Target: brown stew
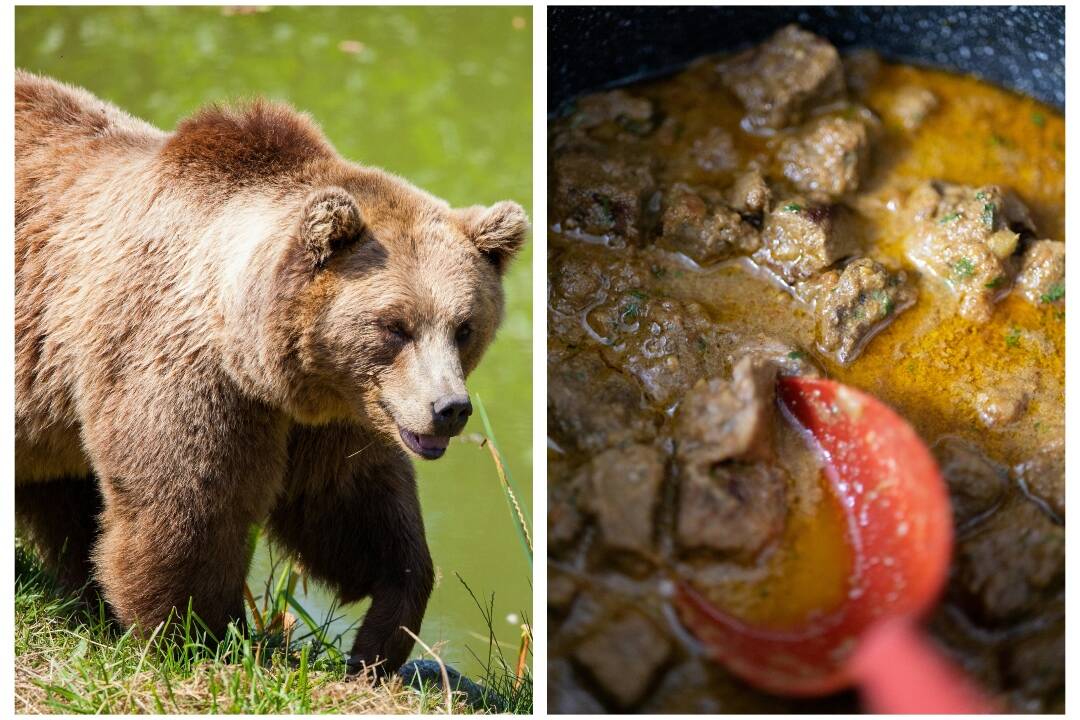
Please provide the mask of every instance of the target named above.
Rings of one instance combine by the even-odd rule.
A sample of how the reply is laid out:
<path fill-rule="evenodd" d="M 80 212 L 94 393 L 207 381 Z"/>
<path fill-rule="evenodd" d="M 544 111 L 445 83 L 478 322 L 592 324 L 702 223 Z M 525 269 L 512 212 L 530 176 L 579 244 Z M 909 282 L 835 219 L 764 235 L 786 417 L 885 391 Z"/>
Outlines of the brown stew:
<path fill-rule="evenodd" d="M 958 535 L 948 589 L 929 626 L 946 651 L 1015 712 L 1064 712 L 1064 118 L 1050 107 L 965 76 L 880 61 L 871 51 L 842 56 L 823 39 L 792 26 L 737 57 L 707 57 L 672 77 L 583 97 L 549 125 L 549 529 L 550 707 L 553 712 L 772 712 L 858 709 L 853 694 L 802 702 L 758 693 L 703 657 L 664 599 L 665 578 L 676 572 L 731 612 L 781 626 L 829 609 L 843 591 L 849 563 L 840 513 L 823 481 L 818 461 L 777 410 L 774 391 L 777 374 L 822 374 L 864 389 L 890 404 L 914 425 L 938 459 L 951 492 Z"/>

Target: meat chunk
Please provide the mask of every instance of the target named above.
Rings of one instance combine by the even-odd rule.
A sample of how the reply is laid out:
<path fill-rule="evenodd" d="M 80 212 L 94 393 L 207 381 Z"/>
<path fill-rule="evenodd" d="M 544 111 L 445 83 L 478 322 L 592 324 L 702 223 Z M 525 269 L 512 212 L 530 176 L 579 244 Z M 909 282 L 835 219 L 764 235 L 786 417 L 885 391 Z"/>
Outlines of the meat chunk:
<path fill-rule="evenodd" d="M 761 216 L 767 208 L 771 199 L 771 192 L 764 178 L 758 169 L 750 169 L 737 176 L 729 192 L 729 201 L 732 207 L 739 212 L 748 215 Z"/>
<path fill-rule="evenodd" d="M 589 244 L 580 244 L 567 249 L 552 259 L 549 277 L 551 308 L 561 314 L 574 316 L 604 300 L 611 293 L 619 293 L 642 287 L 651 280 L 651 275 L 646 265 L 635 255 L 629 252 L 611 253 Z"/>
<path fill-rule="evenodd" d="M 733 349 L 729 355 L 731 367 L 735 367 L 744 356 L 753 356 L 756 362 L 774 365 L 779 375 L 807 376 L 820 377 L 823 373 L 807 352 L 787 342 L 765 334 L 752 333 L 733 333 L 728 339 Z"/>
<path fill-rule="evenodd" d="M 778 159 L 782 165 L 784 174 L 796 188 L 814 200 L 826 202 L 858 190 L 861 179 L 868 171 L 870 147 L 866 124 L 858 120 L 830 116 L 811 121 L 804 130 L 784 141 L 778 153 Z"/>
<path fill-rule="evenodd" d="M 772 458 L 772 428 L 776 380 L 778 372 L 776 364 L 758 357 L 746 355 L 735 364 L 731 380 L 713 378 L 698 383 L 684 398 L 676 417 L 675 430 L 678 457 L 685 461 L 714 463 L 729 459 L 768 460 Z"/>
<path fill-rule="evenodd" d="M 597 520 L 603 545 L 610 550 L 643 553 L 648 553 L 653 547 L 654 516 L 660 499 L 660 490 L 665 472 L 664 454 L 652 446 L 633 445 L 628 447 L 610 449 L 594 457 L 584 468 L 585 482 L 588 489 L 584 506 Z"/>
<path fill-rule="evenodd" d="M 931 90 L 916 86 L 906 85 L 896 91 L 888 108 L 889 117 L 907 131 L 913 131 L 919 128 L 925 120 L 937 107 L 939 103 L 936 96 Z"/>
<path fill-rule="evenodd" d="M 604 714 L 606 710 L 599 700 L 593 697 L 581 684 L 575 676 L 574 670 L 569 660 L 553 658 L 548 662 L 549 694 L 549 711 L 554 714 Z"/>
<path fill-rule="evenodd" d="M 845 88 L 843 70 L 837 50 L 827 41 L 792 24 L 778 31 L 762 44 L 733 58 L 720 68 L 723 82 L 741 101 L 747 112 L 745 123 L 752 129 L 778 129 L 800 122 L 812 108 L 832 102 L 844 94 Z"/>
<path fill-rule="evenodd" d="M 659 244 L 668 249 L 685 254 L 699 264 L 706 265 L 738 255 L 748 255 L 757 250 L 760 241 L 758 230 L 742 218 L 740 214 L 723 203 L 718 192 L 707 189 L 696 190 L 683 183 L 676 183 L 665 194 L 663 202 L 662 235 Z"/>
<path fill-rule="evenodd" d="M 1044 699 L 1059 694 L 1062 705 L 1064 700 L 1066 652 L 1065 647 L 1065 619 L 1062 615 L 1044 627 L 1040 627 L 1032 635 L 1009 641 L 1006 651 L 1005 671 L 1008 684 L 1018 688 L 1029 704 L 1011 708 L 1015 712 L 1038 714 L 1061 714 L 1063 710 L 1055 710 L 1047 707 Z"/>
<path fill-rule="evenodd" d="M 718 463 L 687 467 L 681 483 L 677 522 L 677 540 L 682 549 L 692 551 L 711 551 L 742 560 L 752 559 L 767 545 L 781 535 L 784 526 L 786 474 L 778 467 L 766 464 Z"/>
<path fill-rule="evenodd" d="M 1065 453 L 1063 444 L 1060 440 L 1040 449 L 1031 459 L 1016 466 L 1014 471 L 1021 485 L 1028 494 L 1047 507 L 1060 521 L 1064 522 L 1065 516 Z"/>
<path fill-rule="evenodd" d="M 647 715 L 717 714 L 726 708 L 713 689 L 716 683 L 701 659 L 693 658 L 682 663 L 666 673 L 654 692 L 646 700 L 640 712 Z M 738 689 L 734 689 L 733 695 L 739 696 Z M 726 692 L 722 697 L 727 698 Z"/>
<path fill-rule="evenodd" d="M 560 614 L 565 613 L 576 596 L 578 589 L 578 582 L 573 576 L 554 568 L 550 568 L 548 578 L 548 611 Z"/>
<path fill-rule="evenodd" d="M 857 357 L 870 339 L 915 302 L 917 291 L 909 284 L 903 271 L 893 272 L 869 258 L 860 258 L 849 263 L 841 270 L 831 270 L 800 286 L 800 293 L 814 302 L 818 348 L 834 356 L 841 364 L 848 364 Z"/>
<path fill-rule="evenodd" d="M 630 708 L 643 698 L 657 672 L 666 662 L 672 651 L 671 640 L 653 622 L 636 610 L 624 610 L 594 634 L 576 647 L 574 657 L 622 710 Z"/>
<path fill-rule="evenodd" d="M 975 407 L 984 425 L 991 428 L 1008 425 L 1018 420 L 1026 411 L 1030 400 L 1036 389 L 1035 377 L 1030 374 L 1007 374 L 997 378 L 993 384 L 977 392 L 975 399 Z"/>
<path fill-rule="evenodd" d="M 548 322 L 552 337 L 558 337 L 568 344 L 581 345 L 595 341 L 582 322 L 584 313 L 602 302 L 612 294 L 621 293 L 647 285 L 654 278 L 647 266 L 635 253 L 627 249 L 614 254 L 592 243 L 576 243 L 549 258 L 549 305 Z"/>
<path fill-rule="evenodd" d="M 933 452 L 948 486 L 956 524 L 961 527 L 983 516 L 1000 502 L 1007 491 L 1009 482 L 1007 470 L 993 462 L 977 447 L 968 441 L 955 437 L 945 437 L 933 446 Z"/>
<path fill-rule="evenodd" d="M 634 135 L 646 135 L 655 127 L 653 103 L 647 99 L 634 96 L 624 90 L 617 89 L 608 92 L 596 93 L 582 97 L 577 101 L 575 112 L 571 120 L 572 127 L 587 129 L 597 128 L 607 123 L 612 123 Z"/>
<path fill-rule="evenodd" d="M 956 562 L 956 590 L 975 619 L 989 625 L 1003 625 L 1033 614 L 1049 598 L 1059 595 L 1064 589 L 1064 571 L 1065 547 L 1064 528 L 1056 524 L 1032 502 L 1020 499 L 998 510 L 976 533 L 960 542 Z"/>
<path fill-rule="evenodd" d="M 714 552 L 740 559 L 750 559 L 782 532 L 785 514 L 784 493 L 787 478 L 782 470 L 768 463 L 773 454 L 773 434 L 776 365 L 757 357 L 746 356 L 736 364 L 731 381 L 715 378 L 698 384 L 684 399 L 676 419 L 676 457 L 681 473 L 676 531 L 678 543 L 683 550 Z"/>
<path fill-rule="evenodd" d="M 762 232 L 762 246 L 753 256 L 756 262 L 769 268 L 790 285 L 808 279 L 845 257 L 855 253 L 857 244 L 851 232 L 845 211 L 839 206 L 809 205 L 803 198 L 794 198 L 781 202 L 778 207 L 767 214 Z"/>
<path fill-rule="evenodd" d="M 1030 244 L 1023 255 L 1021 268 L 1017 277 L 1016 286 L 1028 301 L 1036 305 L 1052 305 L 1056 307 L 1064 307 L 1065 291 L 1065 248 L 1063 242 L 1048 240 L 1038 240 Z"/>
<path fill-rule="evenodd" d="M 551 552 L 557 552 L 569 547 L 584 527 L 584 519 L 580 510 L 582 493 L 581 482 L 576 479 L 569 481 L 551 482 L 547 517 L 548 525 L 548 545 Z"/>
<path fill-rule="evenodd" d="M 592 331 L 605 340 L 602 352 L 609 365 L 617 367 L 637 379 L 651 404 L 669 408 L 699 379 L 712 373 L 723 363 L 718 340 L 719 329 L 699 304 L 652 296 L 642 290 L 633 290 L 611 297 L 588 313 L 585 320 Z"/>
<path fill-rule="evenodd" d="M 639 237 L 644 198 L 652 191 L 654 181 L 647 163 L 640 160 L 625 159 L 580 149 L 559 154 L 554 160 L 555 190 L 556 197 L 552 207 L 566 208 L 565 216 L 553 219 L 563 225 L 565 229 L 599 237 L 606 237 L 614 244 L 634 243 Z"/>
<path fill-rule="evenodd" d="M 716 173 L 734 169 L 738 164 L 739 156 L 732 137 L 730 133 L 720 127 L 713 127 L 704 135 L 693 140 L 689 150 L 691 159 L 699 169 L 709 173 Z"/>
<path fill-rule="evenodd" d="M 622 444 L 648 440 L 655 436 L 659 417 L 645 405 L 641 391 L 632 380 L 608 367 L 595 352 L 586 350 L 573 353 L 556 353 L 549 355 L 548 419 L 550 431 L 555 442 L 580 450 L 597 451 Z"/>
<path fill-rule="evenodd" d="M 918 187 L 908 198 L 907 205 L 913 224 L 908 246 L 908 256 L 923 268 L 946 282 L 958 298 L 959 315 L 975 322 L 985 322 L 991 317 L 994 303 L 1003 289 L 1007 288 L 1015 273 L 1014 256 L 1022 233 L 1033 232 L 1033 226 L 1027 210 L 1012 194 L 996 186 L 974 187 L 932 182 Z"/>

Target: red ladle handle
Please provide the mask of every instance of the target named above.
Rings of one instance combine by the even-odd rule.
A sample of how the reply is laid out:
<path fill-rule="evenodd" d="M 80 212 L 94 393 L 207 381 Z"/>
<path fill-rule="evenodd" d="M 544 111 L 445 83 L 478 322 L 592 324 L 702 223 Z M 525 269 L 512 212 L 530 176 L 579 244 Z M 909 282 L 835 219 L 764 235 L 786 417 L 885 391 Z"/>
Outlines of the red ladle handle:
<path fill-rule="evenodd" d="M 926 636 L 911 620 L 895 620 L 877 624 L 868 630 L 850 664 L 850 675 L 859 687 L 867 711 L 876 714 L 990 714 L 1001 712 Z"/>

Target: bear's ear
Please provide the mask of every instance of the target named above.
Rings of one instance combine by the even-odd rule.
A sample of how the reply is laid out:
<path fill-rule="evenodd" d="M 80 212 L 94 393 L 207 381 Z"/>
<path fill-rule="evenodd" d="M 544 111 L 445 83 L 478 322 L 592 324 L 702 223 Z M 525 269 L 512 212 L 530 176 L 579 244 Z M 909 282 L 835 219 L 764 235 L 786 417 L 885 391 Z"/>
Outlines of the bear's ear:
<path fill-rule="evenodd" d="M 300 239 L 314 266 L 321 267 L 336 252 L 359 241 L 363 233 L 364 227 L 359 208 L 353 197 L 340 187 L 331 187 L 315 191 L 306 198 L 302 212 L 299 231 Z"/>
<path fill-rule="evenodd" d="M 501 274 L 504 272 L 510 260 L 524 244 L 529 224 L 527 216 L 523 208 L 516 203 L 509 201 L 501 201 L 490 207 L 476 206 L 456 210 L 465 233 Z"/>

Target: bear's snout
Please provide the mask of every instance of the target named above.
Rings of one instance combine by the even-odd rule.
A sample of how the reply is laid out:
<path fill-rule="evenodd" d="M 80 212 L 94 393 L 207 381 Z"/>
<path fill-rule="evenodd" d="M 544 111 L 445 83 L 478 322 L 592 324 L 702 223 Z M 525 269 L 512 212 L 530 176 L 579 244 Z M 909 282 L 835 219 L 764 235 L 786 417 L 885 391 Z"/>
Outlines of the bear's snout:
<path fill-rule="evenodd" d="M 453 393 L 441 397 L 433 403 L 433 425 L 437 435 L 451 436 L 459 434 L 463 429 L 472 412 L 472 406 L 469 396 L 464 393 Z"/>

